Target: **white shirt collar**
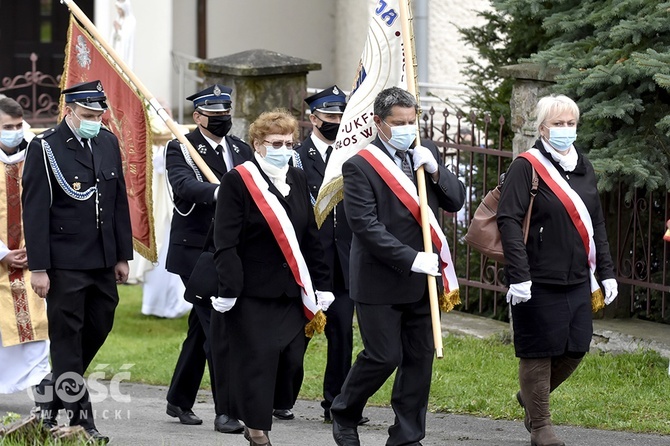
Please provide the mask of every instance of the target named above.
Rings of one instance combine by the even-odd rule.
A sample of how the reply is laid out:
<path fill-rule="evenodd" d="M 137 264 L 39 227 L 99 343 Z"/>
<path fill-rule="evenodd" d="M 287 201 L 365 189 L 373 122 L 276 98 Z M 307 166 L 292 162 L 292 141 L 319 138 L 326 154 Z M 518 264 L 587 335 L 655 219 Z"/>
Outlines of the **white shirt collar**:
<path fill-rule="evenodd" d="M 325 142 L 316 136 L 315 136 L 313 132 L 310 136 L 310 137 L 317 151 L 318 151 L 321 156 L 323 161 L 325 162 L 327 153 L 327 148 L 332 145 Z"/>

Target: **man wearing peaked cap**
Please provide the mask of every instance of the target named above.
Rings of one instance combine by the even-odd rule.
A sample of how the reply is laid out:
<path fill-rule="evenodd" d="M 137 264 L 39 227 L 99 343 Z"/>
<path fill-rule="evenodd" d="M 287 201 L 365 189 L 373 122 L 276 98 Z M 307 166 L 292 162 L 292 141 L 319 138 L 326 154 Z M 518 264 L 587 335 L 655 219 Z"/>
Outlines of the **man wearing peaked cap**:
<path fill-rule="evenodd" d="M 213 250 L 213 244 L 206 246 L 206 237 L 215 213 L 218 185 L 209 183 L 199 171 L 185 148 L 175 139 L 168 144 L 166 150 L 166 170 L 173 191 L 174 207 L 166 265 L 167 270 L 180 276 L 186 286 L 203 249 Z M 210 345 L 207 339 L 209 335 L 211 303 L 208 299 L 198 300 L 192 299 L 193 306 L 188 321 L 189 328 L 178 359 L 167 396 L 167 414 L 178 418 L 182 424 L 201 424 L 202 420 L 192 412 L 206 362 L 208 362 L 216 412 L 215 430 L 226 433 L 242 432 L 243 427 L 238 420 L 227 417 L 225 405 L 224 384 L 218 385 L 217 379 L 221 374 L 216 374 L 212 366 Z M 194 106 L 193 119 L 197 126 L 195 130 L 185 135 L 218 179 L 235 166 L 251 159 L 253 155 L 252 149 L 242 140 L 227 134 L 232 126 L 231 113 L 231 88 L 215 84 L 188 97 Z"/>
<path fill-rule="evenodd" d="M 102 116 L 107 107 L 105 93 L 99 80 L 76 85 L 62 91 L 65 101 L 64 119 L 55 127 L 34 138 L 29 145 L 23 173 L 23 221 L 29 269 L 32 273 L 31 286 L 40 297 L 46 298 L 52 367 L 52 377 L 39 385 L 36 397 L 45 425 L 54 427 L 59 408 L 66 408 L 71 425 L 81 425 L 97 442 L 107 442 L 108 438 L 97 432 L 88 392 L 81 392 L 84 373 L 111 330 L 118 299 L 117 284 L 127 281 L 129 261 L 133 255 L 131 225 L 120 150 L 116 136 L 101 126 Z"/>
<path fill-rule="evenodd" d="M 65 102 L 69 104 L 74 103 L 89 110 L 107 110 L 106 97 L 102 85 L 100 81 L 90 81 L 92 82 L 81 83 L 62 91 L 65 98 Z"/>
<path fill-rule="evenodd" d="M 319 235 L 324 251 L 326 262 L 329 266 L 333 280 L 333 291 L 336 298 L 326 313 L 328 320 L 325 331 L 328 341 L 327 360 L 324 377 L 322 406 L 324 410 L 324 421 L 330 421 L 330 407 L 334 398 L 338 395 L 351 366 L 352 359 L 353 337 L 352 323 L 354 304 L 349 297 L 349 252 L 351 245 L 352 234 L 344 212 L 343 204 L 340 202 L 323 223 L 319 231 Z M 309 189 L 314 203 L 324 178 L 324 173 L 331 154 L 346 104 L 346 95 L 334 85 L 304 99 L 311 112 L 309 118 L 313 126 L 311 135 L 296 149 L 307 177 Z M 283 404 L 283 407 L 275 407 L 275 417 L 282 419 L 291 419 L 293 415 L 291 409 L 297 398 L 302 382 L 303 375 L 301 370 L 293 385 L 294 393 L 290 397 L 290 402 L 286 404 L 284 396 L 275 402 L 276 406 Z M 368 422 L 367 418 L 363 417 L 360 422 Z"/>

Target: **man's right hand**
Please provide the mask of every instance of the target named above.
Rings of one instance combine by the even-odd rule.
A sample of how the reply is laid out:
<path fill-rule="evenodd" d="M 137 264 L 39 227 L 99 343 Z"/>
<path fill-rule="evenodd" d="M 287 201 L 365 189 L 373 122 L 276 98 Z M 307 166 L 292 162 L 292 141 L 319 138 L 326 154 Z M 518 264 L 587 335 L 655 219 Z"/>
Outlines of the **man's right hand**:
<path fill-rule="evenodd" d="M 40 272 L 32 272 L 31 277 L 31 286 L 37 295 L 42 298 L 46 298 L 48 292 L 50 287 L 50 280 L 48 275 L 46 271 Z"/>
<path fill-rule="evenodd" d="M 9 267 L 16 269 L 24 269 L 27 265 L 27 257 L 26 248 L 19 248 L 21 249 L 12 250 L 0 261 Z"/>

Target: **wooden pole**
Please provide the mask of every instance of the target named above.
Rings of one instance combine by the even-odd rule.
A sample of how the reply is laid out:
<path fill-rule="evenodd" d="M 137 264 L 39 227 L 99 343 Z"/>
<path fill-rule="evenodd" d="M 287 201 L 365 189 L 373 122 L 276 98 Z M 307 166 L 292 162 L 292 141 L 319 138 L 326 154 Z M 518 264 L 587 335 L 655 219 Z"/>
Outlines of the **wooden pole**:
<path fill-rule="evenodd" d="M 150 104 L 176 137 L 180 143 L 186 146 L 191 157 L 199 169 L 209 182 L 215 184 L 219 184 L 219 180 L 214 174 L 182 132 L 166 111 L 147 89 L 115 51 L 100 34 L 95 26 L 75 3 L 73 0 L 61 0 L 70 10 L 71 12 L 103 48 L 111 59 L 116 65 L 117 72 L 121 75 L 125 75 Z"/>
<path fill-rule="evenodd" d="M 416 58 L 414 50 L 414 39 L 411 10 L 410 6 L 411 0 L 401 0 L 399 2 L 405 60 L 405 69 L 408 91 L 416 96 L 417 104 L 420 104 L 416 73 Z M 429 208 L 427 200 L 426 183 L 423 165 L 417 169 L 417 184 L 419 199 L 424 251 L 428 253 L 433 253 L 430 231 Z M 427 275 L 433 336 L 435 349 L 437 358 L 443 358 L 443 345 L 436 278 L 432 275 Z M 420 109 L 417 118 L 417 131 L 416 142 L 420 145 L 420 132 L 419 127 Z"/>

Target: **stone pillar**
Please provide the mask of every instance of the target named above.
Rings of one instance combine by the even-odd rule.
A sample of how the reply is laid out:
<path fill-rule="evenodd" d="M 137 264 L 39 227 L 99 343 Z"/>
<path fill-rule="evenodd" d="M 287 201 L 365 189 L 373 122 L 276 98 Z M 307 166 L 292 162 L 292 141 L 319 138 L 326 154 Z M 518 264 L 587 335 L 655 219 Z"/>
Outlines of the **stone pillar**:
<path fill-rule="evenodd" d="M 299 120 L 304 119 L 301 115 L 303 110 L 302 105 L 307 86 L 306 77 L 309 71 L 321 70 L 321 64 L 271 51 L 259 49 L 255 49 L 216 58 L 190 63 L 189 68 L 196 71 L 198 76 L 204 80 L 198 88 L 205 88 L 216 83 L 232 87 L 232 108 L 233 123 L 231 134 L 247 139 L 249 126 L 262 112 L 272 110 L 278 107 L 289 109 Z"/>
<path fill-rule="evenodd" d="M 550 93 L 550 89 L 554 82 L 556 71 L 544 70 L 537 64 L 526 63 L 501 67 L 500 72 L 503 77 L 515 79 L 510 104 L 511 110 L 510 125 L 515 135 L 513 139 L 513 150 L 514 156 L 531 148 L 538 136 L 535 120 L 535 106 L 540 98 Z"/>

